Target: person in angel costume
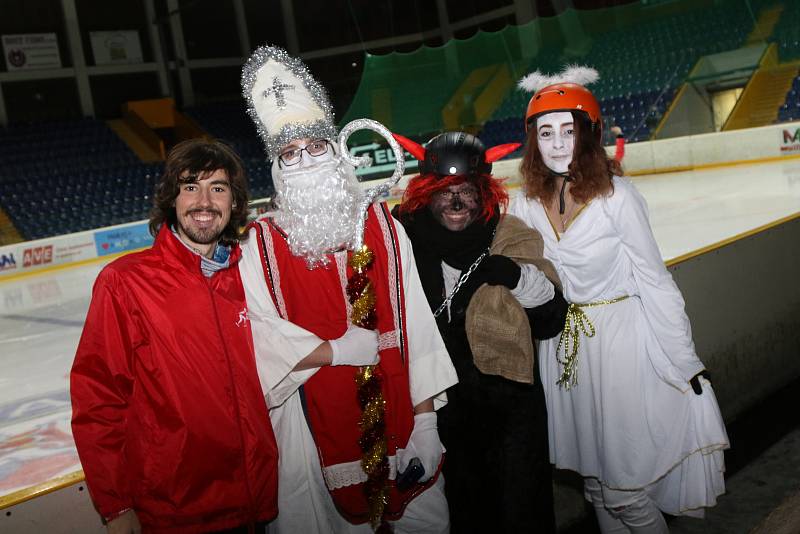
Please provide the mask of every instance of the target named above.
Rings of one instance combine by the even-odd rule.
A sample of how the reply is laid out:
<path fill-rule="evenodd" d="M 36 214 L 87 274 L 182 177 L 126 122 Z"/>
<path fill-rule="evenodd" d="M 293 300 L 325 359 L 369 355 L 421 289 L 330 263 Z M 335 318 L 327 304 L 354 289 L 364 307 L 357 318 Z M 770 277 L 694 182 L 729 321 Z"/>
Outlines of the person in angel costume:
<path fill-rule="evenodd" d="M 539 343 L 540 370 L 547 402 L 551 461 L 559 468 L 574 470 L 584 477 L 585 496 L 593 505 L 603 533 L 656 533 L 668 531 L 662 513 L 700 517 L 724 490 L 724 450 L 730 446 L 709 376 L 695 352 L 683 298 L 665 266 L 650 227 L 646 202 L 631 182 L 622 177 L 618 162 L 607 157 L 600 143 L 600 108 L 586 85 L 598 79 L 596 70 L 571 66 L 552 78 L 535 71 L 519 81 L 521 88 L 534 93 L 525 112 L 527 140 L 521 167 L 525 190 L 511 202 L 509 211 L 543 234 L 546 257 L 554 263 L 570 306 L 562 336 Z"/>
<path fill-rule="evenodd" d="M 300 60 L 275 47 L 260 47 L 243 67 L 242 86 L 248 109 L 272 162 L 276 212 L 252 224 L 239 267 L 244 283 L 260 379 L 267 398 L 280 455 L 278 517 L 269 527 L 270 532 L 295 534 L 369 532 L 374 529 L 401 532 L 448 532 L 449 518 L 440 470 L 444 451 L 438 435 L 436 409 L 447 403 L 444 391 L 458 380 L 420 285 L 409 239 L 383 203 L 368 205 L 362 242 L 375 254 L 366 272 L 374 292 L 374 323 L 367 329 L 350 324 L 357 302 L 352 300 L 350 280 L 354 278 L 353 249 L 362 211 L 368 204 L 357 182 L 353 168 L 338 152 L 332 108 L 325 91 Z M 356 374 L 368 367 L 380 379 L 373 390 L 357 389 Z M 378 406 L 385 408 L 380 419 L 371 411 Z"/>

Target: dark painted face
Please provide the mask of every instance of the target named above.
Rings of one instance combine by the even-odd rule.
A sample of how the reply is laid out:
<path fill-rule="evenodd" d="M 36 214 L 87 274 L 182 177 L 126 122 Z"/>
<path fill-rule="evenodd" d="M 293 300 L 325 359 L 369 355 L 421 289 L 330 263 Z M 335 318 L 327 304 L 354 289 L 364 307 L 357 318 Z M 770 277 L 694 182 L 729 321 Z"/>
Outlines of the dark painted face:
<path fill-rule="evenodd" d="M 476 186 L 468 182 L 464 182 L 450 187 L 433 195 L 429 208 L 435 219 L 444 227 L 452 231 L 461 231 L 471 224 L 478 216 L 482 209 L 479 192 Z"/>

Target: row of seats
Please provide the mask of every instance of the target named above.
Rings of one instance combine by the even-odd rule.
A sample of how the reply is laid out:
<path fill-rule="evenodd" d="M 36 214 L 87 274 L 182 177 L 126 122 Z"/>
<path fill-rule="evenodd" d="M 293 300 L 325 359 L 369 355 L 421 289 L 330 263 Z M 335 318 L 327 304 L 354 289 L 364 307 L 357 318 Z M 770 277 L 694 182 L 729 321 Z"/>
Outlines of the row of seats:
<path fill-rule="evenodd" d="M 103 121 L 82 118 L 82 120 L 32 124 L 17 124 L 0 129 L 0 195 L 2 207 L 25 239 L 39 239 L 55 235 L 92 229 L 146 218 L 152 204 L 151 196 L 156 177 L 161 174 L 161 165 L 143 164 L 127 146 Z"/>
<path fill-rule="evenodd" d="M 154 186 L 163 169 L 163 164 L 143 164 L 103 122 L 87 119 L 35 125 L 23 124 L 0 129 L 0 192 L 3 208 L 26 239 L 37 239 L 59 234 L 81 231 L 146 218 L 151 208 Z M 243 157 L 250 180 L 252 198 L 262 198 L 272 194 L 270 170 L 252 124 L 236 102 L 197 110 L 195 118 L 216 136 L 228 140 Z"/>
<path fill-rule="evenodd" d="M 770 41 L 777 43 L 779 48 L 779 56 L 782 61 L 786 61 L 800 59 L 800 3 L 794 0 L 786 0 L 782 3 L 783 9 L 777 23 L 773 29 L 772 35 Z"/>
<path fill-rule="evenodd" d="M 733 6 L 725 3 L 660 19 L 651 22 L 613 30 L 595 37 L 589 52 L 581 57 L 568 57 L 549 49 L 533 60 L 528 70 L 538 69 L 545 72 L 556 72 L 568 63 L 591 65 L 599 71 L 601 79 L 590 87 L 600 103 L 606 124 L 620 126 L 630 142 L 649 139 L 675 94 L 693 66 L 701 56 L 740 47 L 752 28 L 754 21 L 744 6 Z M 505 120 L 523 113 L 530 95 L 519 91 L 511 91 L 484 127 L 482 134 L 495 142 L 510 142 L 519 138 L 520 132 L 510 130 L 518 121 Z"/>
<path fill-rule="evenodd" d="M 84 120 L 31 124 L 19 124 L 0 129 L 0 203 L 26 238 L 33 239 L 145 218 L 151 206 L 153 186 L 162 169 L 160 165 L 144 165 L 102 121 Z M 620 125 L 629 141 L 647 140 L 699 56 L 740 47 L 754 25 L 752 15 L 740 5 L 722 1 L 711 6 L 595 36 L 589 51 L 579 58 L 554 48 L 543 48 L 525 70 L 559 71 L 566 62 L 596 66 L 602 77 L 592 88 L 601 105 L 607 142 L 613 142 L 608 133 L 610 125 Z M 231 101 L 184 110 L 215 137 L 228 141 L 243 158 L 250 179 L 252 198 L 272 195 L 270 167 L 252 122 L 246 114 L 242 100 Z M 479 133 L 487 145 L 524 140 L 522 115 L 530 95 L 513 88 Z M 771 39 L 780 44 L 781 60 L 800 58 L 800 2 L 783 1 L 784 10 Z M 419 86 L 418 79 L 429 79 L 430 103 L 446 102 L 461 80 L 448 79 L 438 82 L 434 71 L 425 77 L 426 63 L 414 77 L 399 79 L 396 83 Z M 796 80 L 779 112 L 779 120 L 800 120 L 800 81 Z M 415 115 L 430 112 L 415 99 L 406 99 L 402 113 L 404 122 L 412 122 Z M 756 14 L 775 0 L 751 0 Z"/>
<path fill-rule="evenodd" d="M 783 9 L 776 25 L 773 30 L 772 39 L 779 44 L 779 57 L 784 61 L 800 59 L 800 2 L 786 1 L 783 5 Z M 791 87 L 783 103 L 779 108 L 776 122 L 786 122 L 800 120 L 800 75 L 794 79 Z"/>
<path fill-rule="evenodd" d="M 776 122 L 786 122 L 800 120 L 800 74 L 794 78 L 791 88 L 787 94 L 784 102 L 780 107 L 778 111 L 778 116 Z"/>

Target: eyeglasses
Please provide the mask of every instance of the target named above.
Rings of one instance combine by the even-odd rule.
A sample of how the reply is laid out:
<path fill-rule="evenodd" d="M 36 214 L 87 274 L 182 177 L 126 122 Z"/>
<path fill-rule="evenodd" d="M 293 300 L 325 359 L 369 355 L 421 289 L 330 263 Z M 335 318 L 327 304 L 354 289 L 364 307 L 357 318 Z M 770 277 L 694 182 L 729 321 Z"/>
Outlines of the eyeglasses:
<path fill-rule="evenodd" d="M 465 189 L 455 191 L 447 190 L 440 191 L 435 194 L 439 197 L 449 201 L 453 200 L 457 197 L 459 197 L 463 200 L 470 200 L 475 201 L 478 197 L 478 189 L 470 187 Z"/>
<path fill-rule="evenodd" d="M 298 164 L 302 158 L 302 152 L 305 151 L 312 157 L 318 157 L 327 154 L 329 143 L 326 139 L 317 139 L 309 143 L 304 147 L 293 147 L 286 150 L 279 155 L 279 159 L 282 164 L 286 166 L 292 166 Z"/>

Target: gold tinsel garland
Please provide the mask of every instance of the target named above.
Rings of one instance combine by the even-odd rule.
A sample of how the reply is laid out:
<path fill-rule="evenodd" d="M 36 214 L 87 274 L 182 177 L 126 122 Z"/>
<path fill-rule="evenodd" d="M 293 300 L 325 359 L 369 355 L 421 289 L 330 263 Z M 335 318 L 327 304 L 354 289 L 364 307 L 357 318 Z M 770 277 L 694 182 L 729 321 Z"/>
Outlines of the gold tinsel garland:
<path fill-rule="evenodd" d="M 375 366 L 360 367 L 355 376 L 358 400 L 362 411 L 359 422 L 360 434 L 359 443 L 362 453 L 361 465 L 368 477 L 364 490 L 368 502 L 370 522 L 374 530 L 386 524 L 383 521 L 383 512 L 388 501 L 389 487 L 388 483 L 389 471 L 384 417 L 385 409 L 385 401 L 382 394 L 380 377 L 374 373 Z M 372 329 L 376 327 L 375 303 L 376 299 L 374 288 L 366 273 L 374 259 L 374 255 L 365 244 L 360 250 L 354 252 L 349 259 L 349 265 L 355 273 L 348 279 L 347 292 L 352 308 L 351 322 L 363 328 Z"/>

